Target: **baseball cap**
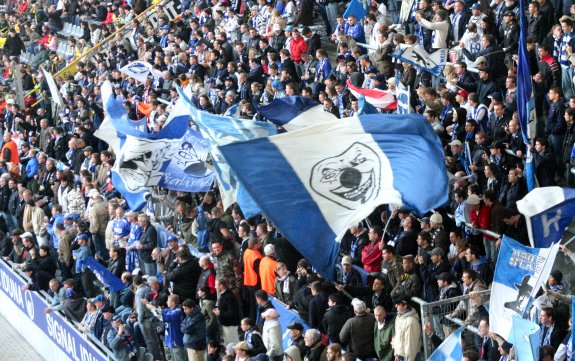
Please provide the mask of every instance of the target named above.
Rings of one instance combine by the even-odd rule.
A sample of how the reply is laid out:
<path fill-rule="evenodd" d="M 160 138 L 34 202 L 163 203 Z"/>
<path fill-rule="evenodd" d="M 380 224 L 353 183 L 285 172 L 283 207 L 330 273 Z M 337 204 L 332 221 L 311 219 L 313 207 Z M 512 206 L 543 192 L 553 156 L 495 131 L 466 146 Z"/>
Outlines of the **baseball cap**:
<path fill-rule="evenodd" d="M 106 300 L 105 296 L 103 294 L 99 294 L 99 295 L 91 299 L 91 302 L 95 303 L 96 302 L 105 302 Z"/>
<path fill-rule="evenodd" d="M 30 232 L 26 232 L 20 235 L 22 236 L 19 237 L 24 238 L 34 238 L 32 233 Z"/>
<path fill-rule="evenodd" d="M 443 223 L 443 219 L 442 215 L 438 213 L 434 213 L 430 218 L 430 221 L 436 223 Z"/>
<path fill-rule="evenodd" d="M 474 62 L 475 65 L 478 65 L 482 63 L 486 63 L 487 61 L 485 57 L 483 56 L 479 56 L 479 58 L 478 56 Z"/>
<path fill-rule="evenodd" d="M 178 240 L 176 236 L 175 235 L 171 235 L 167 238 L 167 242 L 178 242 Z"/>
<path fill-rule="evenodd" d="M 438 281 L 439 280 L 446 281 L 450 282 L 452 279 L 451 274 L 448 272 L 443 272 L 437 276 Z"/>
<path fill-rule="evenodd" d="M 351 265 L 352 263 L 351 258 L 348 256 L 344 256 L 342 259 L 341 264 L 344 265 L 346 264 Z"/>
<path fill-rule="evenodd" d="M 95 189 L 91 189 L 88 193 L 88 197 L 91 198 L 100 196 L 100 193 Z"/>
<path fill-rule="evenodd" d="M 293 329 L 301 331 L 305 330 L 302 324 L 297 322 L 295 322 L 286 327 L 289 329 Z"/>
<path fill-rule="evenodd" d="M 164 25 L 159 28 L 162 30 L 170 30 L 170 26 L 168 25 Z"/>
<path fill-rule="evenodd" d="M 481 10 L 481 5 L 478 3 L 476 3 L 472 5 L 471 9 L 474 10 Z"/>
<path fill-rule="evenodd" d="M 278 312 L 275 308 L 270 308 L 261 314 L 262 317 L 270 317 L 279 318 L 280 316 Z"/>
<path fill-rule="evenodd" d="M 83 151 L 86 152 L 93 152 L 93 147 L 89 146 L 85 146 L 87 147 L 83 148 Z"/>
<path fill-rule="evenodd" d="M 463 145 L 461 141 L 457 139 L 454 140 L 447 144 L 451 146 L 459 146 L 461 147 Z"/>

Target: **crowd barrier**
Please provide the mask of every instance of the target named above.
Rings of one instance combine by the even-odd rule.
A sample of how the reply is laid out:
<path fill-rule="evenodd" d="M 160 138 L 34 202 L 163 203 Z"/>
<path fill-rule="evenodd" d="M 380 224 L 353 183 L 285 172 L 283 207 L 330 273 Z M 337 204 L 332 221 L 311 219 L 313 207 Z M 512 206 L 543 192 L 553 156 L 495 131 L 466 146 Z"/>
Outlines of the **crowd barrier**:
<path fill-rule="evenodd" d="M 70 361 L 106 361 L 111 359 L 108 352 L 103 351 L 87 339 L 86 335 L 77 330 L 74 325 L 57 312 L 44 313 L 45 308 L 49 306 L 49 302 L 44 298 L 42 293 L 27 290 L 23 291 L 22 286 L 28 283 L 24 277 L 14 271 L 8 263 L 2 260 L 0 264 L 0 313 L 16 330 L 22 337 L 28 341 L 35 350 L 47 360 Z"/>

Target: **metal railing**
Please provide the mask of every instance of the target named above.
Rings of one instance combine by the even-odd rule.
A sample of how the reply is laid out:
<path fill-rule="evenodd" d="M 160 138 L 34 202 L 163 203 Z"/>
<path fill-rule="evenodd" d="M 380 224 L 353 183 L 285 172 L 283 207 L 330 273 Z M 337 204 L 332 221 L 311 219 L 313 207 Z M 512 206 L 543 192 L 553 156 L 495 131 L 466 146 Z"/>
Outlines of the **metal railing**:
<path fill-rule="evenodd" d="M 477 350 L 476 343 L 476 335 L 479 335 L 478 325 L 481 318 L 477 315 L 470 315 L 467 313 L 469 300 L 471 296 L 467 294 L 460 296 L 446 299 L 429 303 L 418 297 L 413 297 L 411 300 L 419 306 L 421 311 L 420 315 L 422 331 L 425 329 L 425 325 L 429 323 L 431 325 L 432 333 L 443 340 L 459 327 L 464 326 L 465 330 L 463 336 L 466 341 L 464 344 L 464 350 L 469 349 Z M 426 332 L 422 332 L 424 354 L 426 360 L 430 356 L 435 348 L 432 343 L 431 338 Z M 491 290 L 486 290 L 475 293 L 482 301 L 482 306 L 488 302 Z M 458 307 L 464 311 L 457 317 L 450 316 Z"/>

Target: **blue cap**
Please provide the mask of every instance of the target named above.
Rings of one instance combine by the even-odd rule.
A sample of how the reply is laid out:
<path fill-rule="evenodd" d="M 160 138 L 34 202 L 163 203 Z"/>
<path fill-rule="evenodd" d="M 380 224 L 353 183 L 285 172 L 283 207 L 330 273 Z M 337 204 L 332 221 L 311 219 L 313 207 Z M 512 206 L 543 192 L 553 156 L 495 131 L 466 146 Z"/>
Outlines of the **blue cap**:
<path fill-rule="evenodd" d="M 271 85 L 276 88 L 280 90 L 283 90 L 283 85 L 280 81 L 276 79 L 276 80 L 273 81 Z"/>
<path fill-rule="evenodd" d="M 89 238 L 87 234 L 85 233 L 81 233 L 77 235 L 77 239 L 79 240 L 83 240 L 87 241 Z"/>
<path fill-rule="evenodd" d="M 476 3 L 472 5 L 471 8 L 473 10 L 481 10 L 481 5 L 478 3 Z"/>
<path fill-rule="evenodd" d="M 159 28 L 162 30 L 170 30 L 170 26 L 168 25 L 164 25 Z"/>
<path fill-rule="evenodd" d="M 135 100 L 139 101 L 142 99 L 137 95 L 132 98 L 134 102 Z"/>
<path fill-rule="evenodd" d="M 289 25 L 285 27 L 284 31 L 290 31 L 290 33 L 293 29 L 293 26 Z"/>
<path fill-rule="evenodd" d="M 214 78 L 208 78 L 206 81 L 206 83 L 216 83 L 216 79 Z"/>
<path fill-rule="evenodd" d="M 178 240 L 176 236 L 175 235 L 171 235 L 167 238 L 167 242 L 178 242 Z"/>
<path fill-rule="evenodd" d="M 73 216 L 71 214 L 67 214 L 64 216 L 64 220 L 70 221 L 73 220 Z"/>
<path fill-rule="evenodd" d="M 99 294 L 99 295 L 91 299 L 91 302 L 95 303 L 96 302 L 105 302 L 106 300 L 105 296 L 103 294 Z"/>

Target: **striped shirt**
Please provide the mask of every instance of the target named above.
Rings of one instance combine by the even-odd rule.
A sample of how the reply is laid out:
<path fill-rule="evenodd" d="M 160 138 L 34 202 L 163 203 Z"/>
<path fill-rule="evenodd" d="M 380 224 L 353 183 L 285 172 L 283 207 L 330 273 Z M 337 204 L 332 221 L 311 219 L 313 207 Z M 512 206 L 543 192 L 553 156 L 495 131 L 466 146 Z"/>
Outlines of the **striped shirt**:
<path fill-rule="evenodd" d="M 567 52 L 566 47 L 572 43 L 573 39 L 573 33 L 564 33 L 561 42 L 561 46 L 560 50 L 559 55 L 560 64 L 562 65 L 569 66 L 570 64 Z"/>

